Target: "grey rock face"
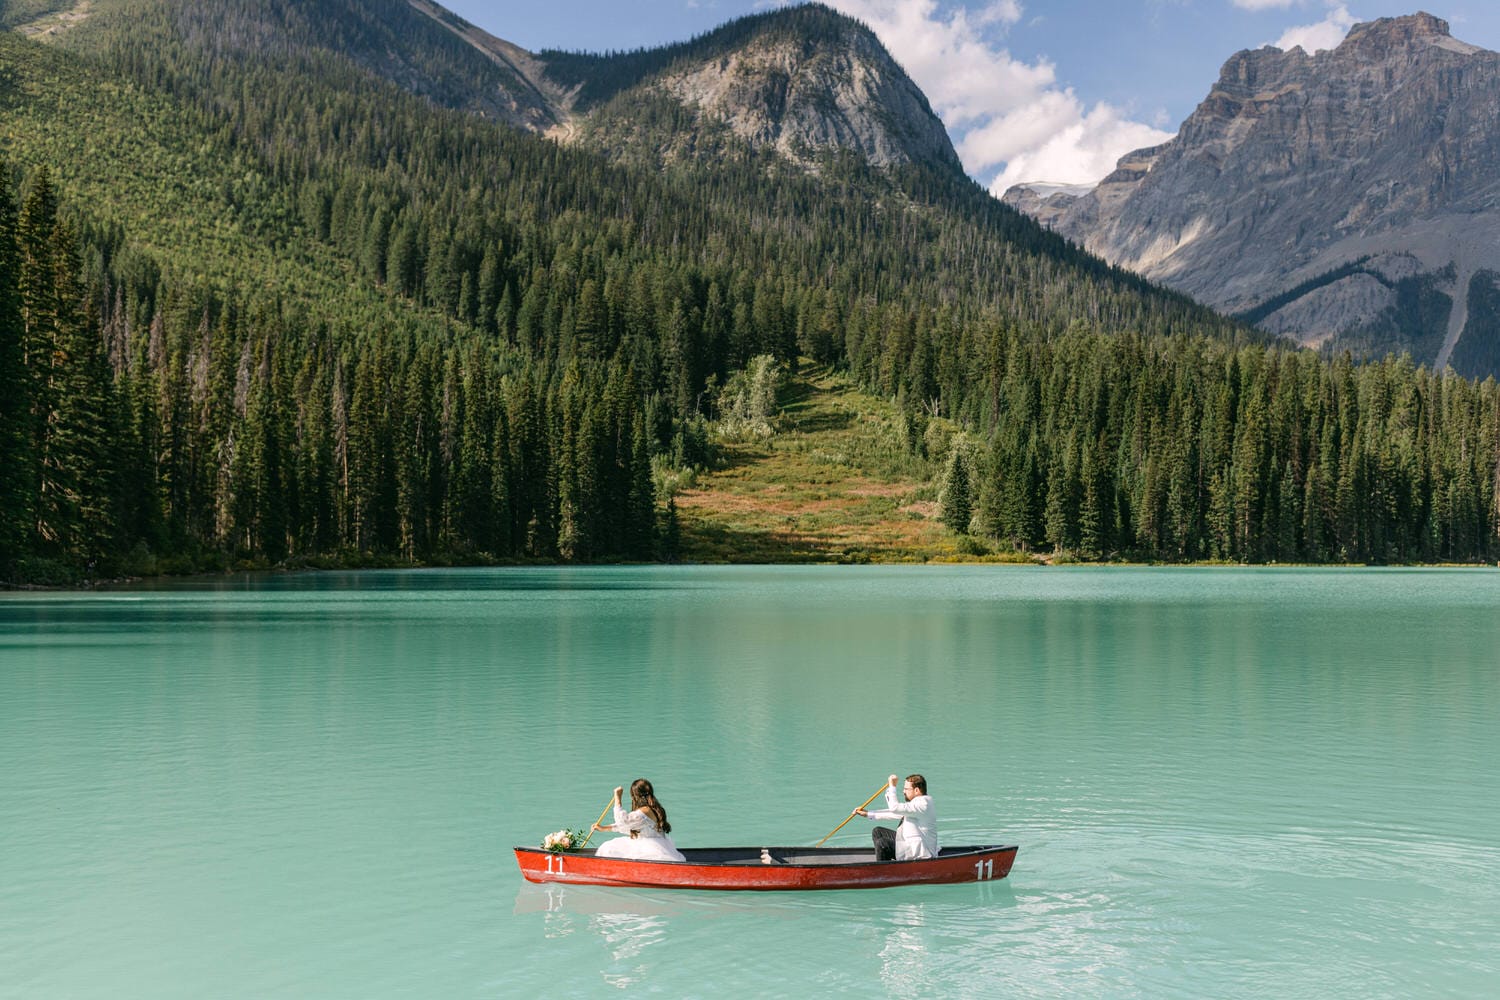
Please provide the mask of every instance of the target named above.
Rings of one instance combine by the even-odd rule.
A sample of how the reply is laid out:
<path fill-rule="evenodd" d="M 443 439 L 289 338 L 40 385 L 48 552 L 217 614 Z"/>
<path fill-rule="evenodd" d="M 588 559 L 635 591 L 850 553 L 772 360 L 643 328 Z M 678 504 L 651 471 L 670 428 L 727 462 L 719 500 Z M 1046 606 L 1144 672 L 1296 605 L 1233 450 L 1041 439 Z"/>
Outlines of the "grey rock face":
<path fill-rule="evenodd" d="M 723 123 L 738 137 L 756 148 L 771 147 L 791 161 L 810 166 L 819 153 L 831 150 L 855 151 L 872 165 L 882 167 L 913 162 L 943 162 L 962 169 L 945 130 L 921 92 L 870 33 L 851 22 L 836 41 L 809 46 L 784 37 L 763 37 L 721 59 L 674 69 L 645 85 L 646 89 L 669 95 L 704 121 Z"/>
<path fill-rule="evenodd" d="M 1028 183 L 1014 186 L 1006 192 L 1004 200 L 1013 207 L 1036 219 L 1045 226 L 1052 227 L 1084 196 L 1091 190 L 1091 186 L 1039 183 Z"/>
<path fill-rule="evenodd" d="M 1321 344 L 1334 330 L 1361 327 L 1376 323 L 1384 312 L 1396 304 L 1396 292 L 1371 274 L 1360 272 L 1336 280 L 1311 290 L 1270 314 L 1258 324 L 1262 330 L 1313 344 Z M 1328 331 L 1310 335 L 1306 331 Z"/>
<path fill-rule="evenodd" d="M 1261 322 L 1311 344 L 1370 327 L 1374 313 L 1399 326 L 1391 290 L 1414 269 L 1459 299 L 1451 320 L 1458 323 L 1471 274 L 1500 266 L 1500 55 L 1451 38 L 1446 21 L 1421 13 L 1356 26 L 1337 49 L 1312 55 L 1269 48 L 1238 52 L 1225 63 L 1219 80 L 1172 141 L 1127 155 L 1100 185 L 1043 221 L 1102 256 L 1226 311 L 1247 312 L 1300 288 L 1305 290 Z M 1400 278 L 1383 274 L 1379 266 L 1320 285 L 1317 279 L 1355 260 L 1407 260 Z M 1446 364 L 1463 330 L 1459 328 L 1418 362 Z M 1416 349 L 1418 336 L 1399 332 L 1380 349 Z M 1006 199 L 1024 210 L 1030 206 L 1019 191 Z"/>
<path fill-rule="evenodd" d="M 937 163 L 963 170 L 945 129 L 923 94 L 866 27 L 830 11 L 822 10 L 816 39 L 799 38 L 794 30 L 768 30 L 751 36 L 739 47 L 694 60 L 691 56 L 679 58 L 625 90 L 621 96 L 639 105 L 666 102 L 681 109 L 675 134 L 666 139 L 611 106 L 580 108 L 577 88 L 567 91 L 549 77 L 545 60 L 460 20 L 430 0 L 407 0 L 412 7 L 444 25 L 506 73 L 508 84 L 487 98 L 500 117 L 512 125 L 571 142 L 585 142 L 633 155 L 669 160 L 680 156 L 713 155 L 725 131 L 754 149 L 771 149 L 798 166 L 815 167 L 821 154 L 851 151 L 878 168 L 914 162 Z M 767 27 L 774 27 L 775 14 L 768 16 Z"/>
<path fill-rule="evenodd" d="M 573 94 L 564 91 L 545 76 L 543 64 L 530 53 L 516 45 L 495 37 L 458 17 L 431 0 L 407 0 L 410 7 L 446 28 L 482 55 L 498 69 L 501 82 L 491 93 L 473 95 L 478 109 L 514 127 L 537 132 L 550 133 L 564 128 L 573 102 Z"/>

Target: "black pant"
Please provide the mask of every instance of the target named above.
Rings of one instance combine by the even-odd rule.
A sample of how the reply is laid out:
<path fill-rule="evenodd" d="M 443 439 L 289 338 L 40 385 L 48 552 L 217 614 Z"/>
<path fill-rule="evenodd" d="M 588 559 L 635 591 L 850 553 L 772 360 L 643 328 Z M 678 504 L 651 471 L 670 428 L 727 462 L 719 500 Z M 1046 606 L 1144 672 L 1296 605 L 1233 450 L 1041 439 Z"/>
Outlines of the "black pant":
<path fill-rule="evenodd" d="M 875 827 L 872 832 L 872 838 L 875 847 L 876 861 L 894 861 L 896 857 L 895 848 L 896 833 L 893 829 L 882 827 Z"/>

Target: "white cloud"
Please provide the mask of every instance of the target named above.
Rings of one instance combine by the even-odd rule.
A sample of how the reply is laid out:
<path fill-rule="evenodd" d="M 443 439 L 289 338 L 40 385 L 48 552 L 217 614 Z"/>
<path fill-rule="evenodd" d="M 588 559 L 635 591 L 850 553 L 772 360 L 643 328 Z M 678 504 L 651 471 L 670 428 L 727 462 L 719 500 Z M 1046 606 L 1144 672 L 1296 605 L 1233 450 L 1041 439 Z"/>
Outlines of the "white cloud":
<path fill-rule="evenodd" d="M 1330 4 L 1326 17 L 1321 21 L 1311 25 L 1295 26 L 1286 30 L 1278 40 L 1271 44 L 1285 51 L 1299 46 L 1309 53 L 1335 48 L 1343 41 L 1356 20 L 1343 3 Z"/>
<path fill-rule="evenodd" d="M 1018 152 L 1007 159 L 1004 170 L 991 182 L 990 190 L 998 196 L 1015 184 L 1027 181 L 1049 181 L 1058 183 L 1079 184 L 1096 182 L 1111 172 L 1122 155 L 1136 149 L 1157 145 L 1171 138 L 1173 134 L 1121 117 L 1119 110 L 1101 102 L 1060 129 L 1054 130 L 1040 143 Z M 1066 97 L 1077 105 L 1070 91 Z"/>
<path fill-rule="evenodd" d="M 1023 12 L 1021 4 L 1016 0 L 995 0 L 990 3 L 980 12 L 979 18 L 980 24 L 996 24 L 1011 25 L 1017 23 L 1021 19 Z"/>
<path fill-rule="evenodd" d="M 993 177 L 989 189 L 997 195 L 1018 181 L 1095 182 L 1111 171 L 1120 156 L 1133 149 L 1166 141 L 1172 134 L 1126 118 L 1120 109 L 1101 103 L 1088 110 L 1071 90 L 1058 86 L 1054 66 L 1044 58 L 1031 63 L 1016 59 L 988 36 L 996 30 L 1019 23 L 1025 12 L 1017 0 L 994 0 L 976 16 L 961 7 L 941 9 L 938 0 L 826 0 L 835 8 L 868 24 L 926 94 L 950 132 L 967 171 L 978 178 Z"/>

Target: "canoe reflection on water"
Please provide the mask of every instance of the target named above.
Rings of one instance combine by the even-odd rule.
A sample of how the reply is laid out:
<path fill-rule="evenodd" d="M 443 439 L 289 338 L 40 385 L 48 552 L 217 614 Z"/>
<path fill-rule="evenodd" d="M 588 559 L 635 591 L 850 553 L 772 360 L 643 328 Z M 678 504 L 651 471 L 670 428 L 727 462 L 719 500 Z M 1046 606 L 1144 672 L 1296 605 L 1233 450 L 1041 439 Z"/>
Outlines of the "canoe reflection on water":
<path fill-rule="evenodd" d="M 732 927 L 763 926 L 766 921 L 812 920 L 810 927 L 837 927 L 850 946 L 860 949 L 887 988 L 896 991 L 941 958 L 943 947 L 932 939 L 938 929 L 960 927 L 980 937 L 994 935 L 997 912 L 1017 906 L 1013 889 L 997 880 L 957 891 L 950 887 L 921 887 L 874 893 L 799 892 L 774 894 L 731 892 L 690 893 L 588 885 L 524 884 L 517 890 L 513 912 L 518 915 L 536 914 L 543 939 L 558 941 L 572 937 L 597 940 L 607 957 L 596 970 L 606 983 L 619 989 L 651 980 L 656 965 L 674 952 L 656 947 L 695 933 L 706 921 L 726 921 Z M 722 940 L 723 930 L 704 930 L 707 940 Z"/>
<path fill-rule="evenodd" d="M 694 894 L 690 896 L 678 892 L 585 885 L 536 884 L 524 883 L 516 893 L 513 914 L 557 914 L 656 917 L 726 916 L 750 913 L 791 918 L 797 915 L 794 907 L 757 904 L 754 900 L 730 894 Z"/>
<path fill-rule="evenodd" d="M 822 916 L 858 916 L 865 919 L 875 916 L 890 920 L 894 926 L 919 925 L 922 909 L 928 905 L 974 912 L 976 905 L 984 909 L 1013 907 L 1016 903 L 1014 892 L 1003 882 L 977 884 L 972 892 L 953 894 L 952 890 L 926 889 L 920 902 L 873 906 L 869 894 L 832 894 L 811 892 L 768 895 L 721 892 L 684 894 L 676 891 L 581 885 L 539 884 L 525 883 L 517 890 L 512 914 L 570 915 L 579 917 L 608 916 L 671 918 L 729 917 L 751 915 L 757 918 L 798 919 Z M 899 914 L 918 915 L 909 922 L 898 918 Z M 910 900 L 909 889 L 902 896 Z"/>
<path fill-rule="evenodd" d="M 596 937 L 607 953 L 607 959 L 598 969 L 598 974 L 612 987 L 623 989 L 648 980 L 652 967 L 654 946 L 668 940 L 671 926 L 692 908 L 669 901 L 656 901 L 641 893 L 626 893 L 595 887 L 534 886 L 527 884 L 517 893 L 514 910 L 516 914 L 541 914 L 545 939 L 562 939 L 577 934 Z"/>
<path fill-rule="evenodd" d="M 930 982 L 928 963 L 930 953 L 929 942 L 930 934 L 926 905 L 918 903 L 900 903 L 895 906 L 887 916 L 888 929 L 880 936 L 881 944 L 879 955 L 881 980 L 894 995 L 909 991 L 912 982 Z"/>

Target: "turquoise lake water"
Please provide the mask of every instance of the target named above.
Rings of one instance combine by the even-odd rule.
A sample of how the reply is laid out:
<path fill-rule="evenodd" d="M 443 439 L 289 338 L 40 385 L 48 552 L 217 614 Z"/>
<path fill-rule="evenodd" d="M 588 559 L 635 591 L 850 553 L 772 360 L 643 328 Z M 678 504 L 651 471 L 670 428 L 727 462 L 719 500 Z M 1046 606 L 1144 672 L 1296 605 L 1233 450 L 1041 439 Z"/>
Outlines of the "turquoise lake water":
<path fill-rule="evenodd" d="M 115 998 L 661 996 L 831 995 L 1365 998 L 1490 995 L 1500 975 L 1500 579 L 1495 570 L 1337 570 L 969 567 L 456 570 L 249 577 L 89 594 L 0 595 L 0 997 Z M 509 850 L 563 826 L 588 826 L 618 783 L 651 777 L 682 846 L 814 844 L 894 772 L 927 775 L 945 843 L 1019 843 L 1013 874 L 1000 883 L 836 893 L 736 894 L 529 886 Z M 867 843 L 871 823 L 856 818 L 833 842 Z"/>

